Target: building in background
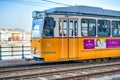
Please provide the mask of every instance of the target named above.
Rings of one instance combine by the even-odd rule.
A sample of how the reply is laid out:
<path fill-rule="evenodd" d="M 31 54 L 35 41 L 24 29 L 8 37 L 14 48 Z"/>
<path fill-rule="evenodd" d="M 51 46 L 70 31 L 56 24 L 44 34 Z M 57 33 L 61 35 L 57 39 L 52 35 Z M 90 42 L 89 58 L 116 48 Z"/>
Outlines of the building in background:
<path fill-rule="evenodd" d="M 31 53 L 30 50 L 30 32 L 25 32 L 24 30 L 20 29 L 16 28 L 18 29 L 10 29 L 0 28 L 0 60 L 4 60 L 15 59 L 24 59 L 26 57 L 31 57 L 30 54 Z"/>
<path fill-rule="evenodd" d="M 30 41 L 30 32 L 25 32 L 24 30 L 20 29 L 8 29 L 0 28 L 0 42 L 9 42 L 13 41 L 11 42 L 16 41 Z"/>

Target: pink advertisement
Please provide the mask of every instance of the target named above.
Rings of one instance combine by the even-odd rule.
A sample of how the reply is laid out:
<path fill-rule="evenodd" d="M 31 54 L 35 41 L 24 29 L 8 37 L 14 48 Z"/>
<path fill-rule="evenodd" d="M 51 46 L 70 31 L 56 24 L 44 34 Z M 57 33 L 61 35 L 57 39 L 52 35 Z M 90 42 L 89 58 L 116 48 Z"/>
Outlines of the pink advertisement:
<path fill-rule="evenodd" d="M 84 42 L 84 49 L 95 49 L 108 48 L 120 48 L 120 39 L 85 39 Z"/>
<path fill-rule="evenodd" d="M 120 48 L 120 39 L 107 39 L 106 42 L 106 48 Z"/>
<path fill-rule="evenodd" d="M 87 39 L 85 40 L 84 41 L 84 49 L 94 49 L 94 39 Z"/>

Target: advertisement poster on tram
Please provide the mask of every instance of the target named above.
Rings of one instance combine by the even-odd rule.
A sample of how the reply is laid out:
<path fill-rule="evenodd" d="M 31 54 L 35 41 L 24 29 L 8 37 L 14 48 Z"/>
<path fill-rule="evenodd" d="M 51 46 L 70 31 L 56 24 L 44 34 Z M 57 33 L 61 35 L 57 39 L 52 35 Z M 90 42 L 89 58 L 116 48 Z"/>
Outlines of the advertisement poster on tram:
<path fill-rule="evenodd" d="M 106 42 L 106 48 L 120 48 L 120 39 L 107 39 Z"/>
<path fill-rule="evenodd" d="M 106 39 L 95 39 L 95 48 L 106 48 Z"/>
<path fill-rule="evenodd" d="M 84 49 L 96 49 L 109 48 L 120 48 L 120 39 L 85 39 L 84 42 Z"/>
<path fill-rule="evenodd" d="M 94 39 L 85 39 L 84 42 L 84 49 L 94 49 Z"/>

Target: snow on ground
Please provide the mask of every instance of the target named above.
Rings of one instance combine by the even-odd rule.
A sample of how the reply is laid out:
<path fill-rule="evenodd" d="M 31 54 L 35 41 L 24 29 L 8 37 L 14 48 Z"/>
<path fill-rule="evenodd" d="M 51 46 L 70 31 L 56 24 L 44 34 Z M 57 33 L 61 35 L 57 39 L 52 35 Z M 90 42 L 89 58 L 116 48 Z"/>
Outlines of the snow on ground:
<path fill-rule="evenodd" d="M 91 78 L 88 80 L 120 80 L 120 74 L 114 74 L 116 75 L 107 76 L 96 78 Z"/>

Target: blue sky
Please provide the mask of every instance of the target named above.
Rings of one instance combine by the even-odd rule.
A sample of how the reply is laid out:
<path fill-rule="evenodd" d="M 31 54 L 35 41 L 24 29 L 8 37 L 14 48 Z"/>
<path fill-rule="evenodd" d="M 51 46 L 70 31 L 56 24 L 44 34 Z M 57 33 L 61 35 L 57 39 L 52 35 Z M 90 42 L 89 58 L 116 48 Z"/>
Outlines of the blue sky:
<path fill-rule="evenodd" d="M 1 27 L 8 28 L 19 28 L 23 29 L 27 31 L 31 31 L 32 19 L 32 11 L 36 10 L 40 11 L 42 10 L 51 8 L 56 7 L 61 7 L 65 5 L 61 5 L 47 2 L 40 0 L 0 0 L 0 27 L 3 28 Z M 73 5 L 73 6 L 76 5 L 84 5 L 89 6 L 100 7 L 106 9 L 119 10 L 120 12 L 120 0 L 50 0 L 48 1 L 53 1 L 66 4 Z M 29 3 L 27 2 L 24 1 L 29 1 Z"/>

